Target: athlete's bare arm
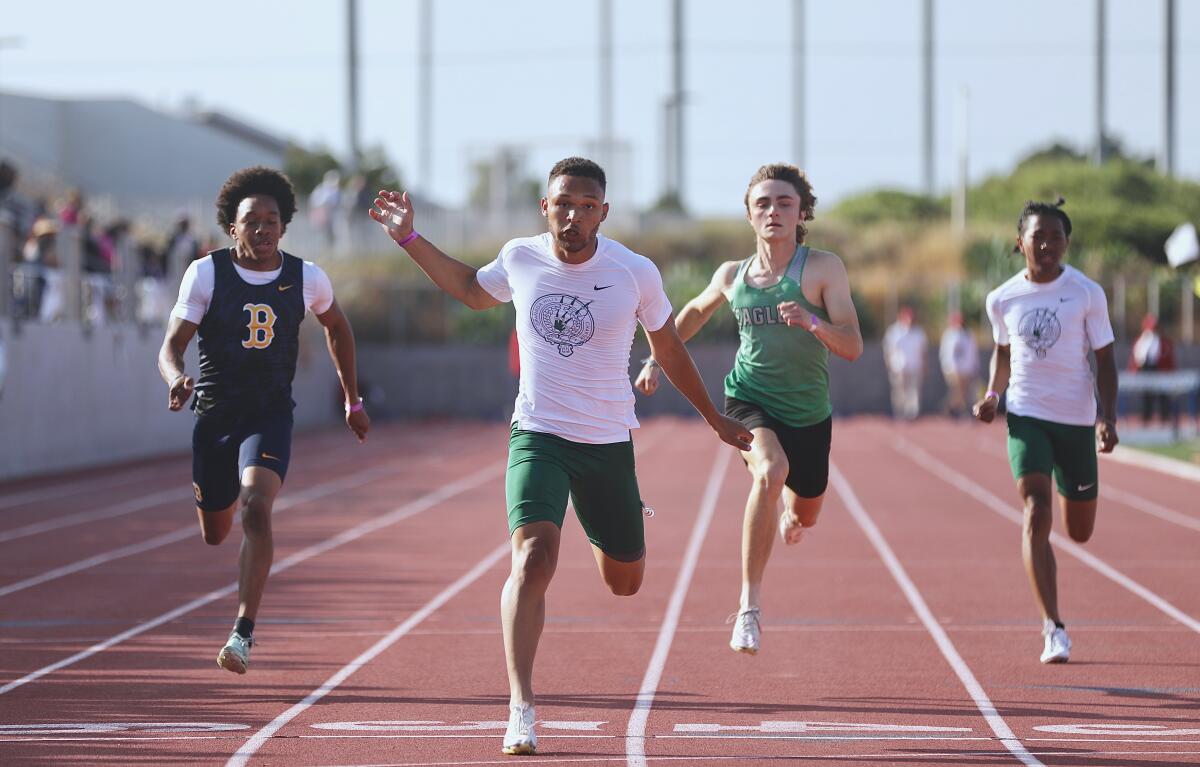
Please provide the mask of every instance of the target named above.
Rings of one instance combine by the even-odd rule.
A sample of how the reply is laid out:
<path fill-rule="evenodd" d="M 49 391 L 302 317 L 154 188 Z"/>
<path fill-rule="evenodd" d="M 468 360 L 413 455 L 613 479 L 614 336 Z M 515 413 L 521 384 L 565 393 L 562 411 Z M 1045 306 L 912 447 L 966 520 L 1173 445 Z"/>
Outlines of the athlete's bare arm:
<path fill-rule="evenodd" d="M 1113 350 L 1113 343 L 1095 350 L 1097 366 L 1097 387 L 1100 401 L 1101 419 L 1096 426 L 1097 450 L 1102 453 L 1111 453 L 1119 441 L 1116 430 L 1118 375 Z"/>
<path fill-rule="evenodd" d="M 721 305 L 727 302 L 739 262 L 724 262 L 715 272 L 710 282 L 702 292 L 686 304 L 677 315 L 674 323 L 678 336 L 685 342 L 696 335 Z M 659 364 L 655 357 L 651 356 L 643 366 L 635 382 L 635 387 L 649 396 L 656 391 L 660 383 Z"/>
<path fill-rule="evenodd" d="M 502 303 L 486 291 L 478 282 L 476 268 L 450 257 L 422 237 L 418 236 L 401 245 L 417 265 L 439 287 L 452 297 L 472 309 L 481 310 L 494 307 Z M 382 190 L 374 201 L 374 208 L 369 210 L 369 215 L 380 224 L 390 237 L 398 244 L 407 240 L 414 230 L 414 209 L 407 192 L 401 193 L 393 191 Z"/>
<path fill-rule="evenodd" d="M 355 341 L 351 325 L 335 299 L 327 310 L 316 317 L 325 330 L 328 350 L 345 395 L 345 404 L 347 409 L 359 402 L 360 397 L 357 385 Z M 346 413 L 346 423 L 358 438 L 360 442 L 365 441 L 370 421 L 365 409 L 360 409 Z"/>
<path fill-rule="evenodd" d="M 168 408 L 172 411 L 178 411 L 188 402 L 194 389 L 195 382 L 192 377 L 185 374 L 183 357 L 188 345 L 199 328 L 196 324 L 178 317 L 171 316 L 164 341 L 159 353 L 157 362 L 160 375 L 169 388 Z"/>
<path fill-rule="evenodd" d="M 658 331 L 646 331 L 653 356 L 661 366 L 670 380 L 704 418 L 723 441 L 742 450 L 749 450 L 754 436 L 741 423 L 720 413 L 712 402 L 692 359 L 677 332 L 674 322 L 668 320 Z"/>
<path fill-rule="evenodd" d="M 828 323 L 820 322 L 810 332 L 834 354 L 851 361 L 855 360 L 863 353 L 863 343 L 856 310 L 851 298 L 848 276 L 844 264 L 838 256 L 828 251 L 812 250 L 809 254 L 804 276 L 806 282 L 810 277 L 809 269 L 820 290 L 820 304 L 826 311 L 830 319 Z M 784 302 L 779 305 L 780 317 L 789 325 L 794 325 L 808 330 L 813 327 L 813 315 L 796 302 Z"/>
<path fill-rule="evenodd" d="M 991 423 L 995 416 L 1000 396 L 1006 390 L 1010 375 L 1011 369 L 1010 355 L 1011 349 L 1010 345 L 1001 345 L 997 344 L 994 348 L 990 363 L 990 374 L 988 388 L 989 393 L 995 392 L 995 396 L 986 396 L 975 404 L 972 409 L 973 415 L 979 420 L 985 423 Z"/>

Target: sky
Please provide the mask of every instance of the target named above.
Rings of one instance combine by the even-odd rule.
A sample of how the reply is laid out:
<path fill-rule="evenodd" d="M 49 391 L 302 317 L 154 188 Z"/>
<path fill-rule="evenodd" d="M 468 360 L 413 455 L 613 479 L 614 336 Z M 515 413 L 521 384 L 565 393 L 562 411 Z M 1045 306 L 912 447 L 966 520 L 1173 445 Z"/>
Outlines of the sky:
<path fill-rule="evenodd" d="M 164 111 L 181 113 L 190 105 L 225 112 L 301 144 L 348 154 L 345 2 L 210 0 L 200 3 L 6 0 L 0 20 L 0 91 L 66 98 L 128 98 Z M 472 163 L 506 147 L 525 155 L 529 176 L 542 177 L 556 159 L 591 150 L 600 130 L 598 0 L 434 0 L 432 166 L 425 192 L 444 204 L 462 205 L 469 195 Z M 967 114 L 966 145 L 971 182 L 1008 170 L 1026 153 L 1058 140 L 1086 149 L 1094 139 L 1095 0 L 937 0 L 935 32 L 935 161 L 938 192 L 947 192 L 954 182 L 961 137 L 959 113 Z M 805 165 L 823 207 L 858 191 L 884 186 L 918 191 L 922 186 L 919 0 L 806 0 Z M 685 0 L 685 204 L 698 215 L 740 215 L 747 181 L 760 164 L 792 160 L 792 0 Z M 670 0 L 613 0 L 614 133 L 629 151 L 609 168 L 609 201 L 642 208 L 663 191 L 662 106 L 671 89 Z M 418 180 L 417 0 L 358 0 L 361 144 L 382 146 L 410 187 Z M 1157 156 L 1163 143 L 1163 0 L 1108 0 L 1108 130 L 1136 155 Z M 1176 172 L 1200 180 L 1200 2 L 1176 1 Z"/>

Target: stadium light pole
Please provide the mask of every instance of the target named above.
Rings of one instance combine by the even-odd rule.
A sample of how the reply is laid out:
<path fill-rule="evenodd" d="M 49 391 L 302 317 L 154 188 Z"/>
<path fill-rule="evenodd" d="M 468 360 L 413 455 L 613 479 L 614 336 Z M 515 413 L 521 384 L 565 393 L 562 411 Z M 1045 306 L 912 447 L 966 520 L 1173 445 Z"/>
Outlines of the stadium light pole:
<path fill-rule="evenodd" d="M 792 52 L 793 86 L 792 150 L 793 162 L 801 169 L 805 168 L 805 151 L 806 147 L 805 122 L 806 93 L 805 88 L 805 0 L 793 0 L 793 31 Z"/>
<path fill-rule="evenodd" d="M 361 157 L 359 130 L 358 51 L 357 30 L 357 0 L 346 0 L 347 42 L 347 121 L 349 152 L 351 171 L 355 172 L 359 169 Z"/>
<path fill-rule="evenodd" d="M 672 97 L 673 137 L 672 143 L 673 157 L 673 172 L 670 185 L 681 208 L 683 207 L 685 177 L 684 173 L 685 151 L 684 90 L 684 50 L 683 37 L 684 15 L 683 0 L 672 0 L 672 37 L 673 93 Z"/>
<path fill-rule="evenodd" d="M 1161 172 L 1169 176 L 1174 176 L 1175 144 L 1174 119 L 1175 115 L 1175 0 L 1164 0 L 1164 64 L 1163 89 L 1164 104 L 1162 146 L 1159 168 Z"/>
<path fill-rule="evenodd" d="M 433 118 L 432 61 L 433 11 L 432 0 L 420 0 L 418 26 L 418 134 L 417 138 L 418 162 L 418 181 L 416 188 L 428 197 L 431 193 L 432 175 L 432 122 Z"/>
<path fill-rule="evenodd" d="M 613 121 L 614 103 L 613 96 L 612 45 L 612 0 L 599 0 L 599 39 L 600 153 L 600 164 L 611 172 L 612 153 L 614 136 Z"/>
<path fill-rule="evenodd" d="M 922 24 L 921 35 L 922 57 L 923 107 L 922 111 L 923 165 L 924 188 L 926 195 L 931 196 L 935 193 L 934 126 L 934 0 L 922 0 Z"/>
<path fill-rule="evenodd" d="M 1095 62 L 1095 144 L 1093 157 L 1095 165 L 1102 165 L 1106 158 L 1106 131 L 1105 122 L 1106 100 L 1106 0 L 1096 0 L 1095 13 L 1096 17 Z"/>

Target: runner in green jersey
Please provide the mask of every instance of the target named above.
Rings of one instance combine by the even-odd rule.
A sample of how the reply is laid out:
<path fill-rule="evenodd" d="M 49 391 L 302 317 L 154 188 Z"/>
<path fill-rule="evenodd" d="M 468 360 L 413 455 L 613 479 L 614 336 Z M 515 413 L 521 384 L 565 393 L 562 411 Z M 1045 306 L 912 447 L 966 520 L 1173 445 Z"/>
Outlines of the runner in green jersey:
<path fill-rule="evenodd" d="M 852 361 L 862 354 L 863 343 L 844 265 L 834 253 L 811 249 L 803 243 L 816 200 L 805 174 L 793 165 L 766 164 L 752 176 L 745 198 L 748 220 L 756 235 L 756 252 L 744 260 L 722 263 L 707 287 L 678 313 L 675 320 L 678 334 L 685 341 L 695 335 L 723 302 L 729 304 L 738 320 L 740 344 L 733 367 L 725 380 L 726 414 L 743 422 L 756 436 L 751 450 L 743 455 L 753 480 L 745 508 L 742 551 L 742 590 L 731 643 L 732 650 L 754 654 L 759 648 L 761 584 L 774 539 L 777 509 L 784 502 L 777 526 L 786 543 L 797 543 L 819 515 L 828 477 L 831 419 L 827 361 L 830 352 Z M 634 384 L 647 395 L 658 388 L 659 371 L 654 359 L 649 359 Z"/>

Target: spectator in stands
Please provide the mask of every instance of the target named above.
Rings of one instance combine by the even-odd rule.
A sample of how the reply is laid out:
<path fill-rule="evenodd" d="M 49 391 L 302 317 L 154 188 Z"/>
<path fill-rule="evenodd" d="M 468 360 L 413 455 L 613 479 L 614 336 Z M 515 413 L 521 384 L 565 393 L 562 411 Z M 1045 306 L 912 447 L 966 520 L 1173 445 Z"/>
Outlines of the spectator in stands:
<path fill-rule="evenodd" d="M 83 196 L 81 191 L 76 188 L 72 188 L 67 194 L 64 200 L 60 203 L 58 215 L 60 223 L 65 226 L 75 226 L 80 224 L 79 220 L 84 208 Z"/>
<path fill-rule="evenodd" d="M 909 306 L 902 306 L 899 310 L 896 321 L 888 328 L 883 339 L 883 350 L 890 383 L 893 415 L 904 420 L 914 420 L 920 413 L 920 392 L 926 365 L 927 338 L 922 328 L 914 322 L 914 310 Z"/>
<path fill-rule="evenodd" d="M 24 303 L 26 316 L 35 317 L 44 322 L 56 320 L 62 312 L 63 305 L 62 282 L 57 249 L 58 226 L 52 218 L 42 217 L 34 223 L 23 250 L 23 260 L 26 265 L 22 270 L 23 278 L 18 300 Z"/>
<path fill-rule="evenodd" d="M 165 250 L 165 265 L 164 276 L 178 282 L 188 265 L 202 255 L 199 241 L 192 231 L 190 217 L 185 213 L 181 212 L 176 219 Z"/>
<path fill-rule="evenodd" d="M 323 234 L 327 245 L 334 246 L 336 236 L 335 232 L 336 220 L 339 215 L 341 203 L 340 174 L 336 169 L 331 169 L 325 173 L 323 180 L 313 190 L 309 199 L 309 212 L 310 218 L 315 228 Z"/>
<path fill-rule="evenodd" d="M 1174 349 L 1170 340 L 1158 331 L 1158 318 L 1153 314 L 1147 313 L 1143 319 L 1141 333 L 1135 341 L 1129 358 L 1128 369 L 1134 371 L 1170 371 L 1176 368 Z M 1156 406 L 1161 420 L 1168 423 L 1171 419 L 1171 403 L 1168 394 L 1148 390 L 1143 393 L 1142 404 L 1142 420 L 1148 423 L 1153 419 Z"/>
<path fill-rule="evenodd" d="M 956 418 L 967 415 L 978 394 L 979 366 L 979 351 L 972 333 L 964 327 L 961 312 L 953 311 L 948 315 L 946 328 L 941 338 L 939 350 L 939 361 L 947 387 L 946 409 L 951 417 Z"/>

